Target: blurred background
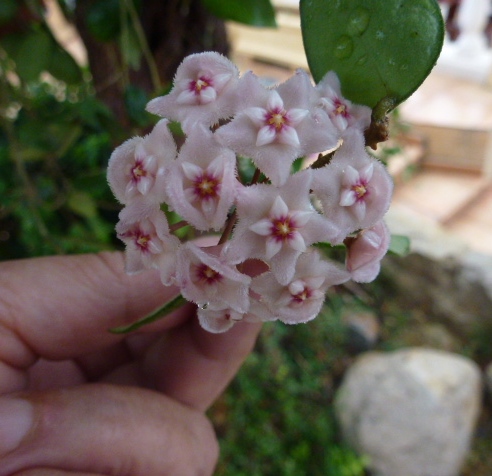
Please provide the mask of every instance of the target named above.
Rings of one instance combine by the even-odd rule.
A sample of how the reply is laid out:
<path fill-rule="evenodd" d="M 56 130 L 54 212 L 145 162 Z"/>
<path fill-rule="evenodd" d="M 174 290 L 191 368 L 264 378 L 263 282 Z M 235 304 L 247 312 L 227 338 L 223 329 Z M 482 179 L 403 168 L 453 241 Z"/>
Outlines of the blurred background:
<path fill-rule="evenodd" d="M 403 350 L 437 350 L 447 357 L 459 356 L 470 367 L 471 377 L 438 373 L 425 381 L 432 396 L 437 381 L 450 392 L 439 391 L 436 405 L 449 405 L 456 388 L 469 388 L 452 412 L 469 408 L 458 426 L 465 430 L 458 440 L 444 443 L 456 446 L 452 472 L 434 474 L 483 476 L 492 474 L 492 104 L 491 6 L 489 0 L 457 0 L 439 3 L 448 29 L 443 51 L 436 67 L 420 89 L 391 115 L 391 140 L 379 146 L 376 155 L 387 164 L 395 182 L 394 201 L 386 219 L 393 233 L 410 237 L 412 246 L 406 256 L 390 255 L 384 260 L 380 279 L 369 285 L 347 285 L 333 289 L 320 316 L 309 324 L 291 327 L 276 323 L 266 324 L 255 350 L 224 397 L 209 411 L 221 441 L 222 454 L 217 475 L 314 475 L 359 476 L 369 474 L 404 476 L 404 472 L 385 472 L 373 463 L 398 452 L 383 435 L 372 433 L 379 447 L 367 446 L 363 437 L 344 427 L 343 383 L 349 381 L 350 371 L 368 355 L 394 355 Z M 55 254 L 91 252 L 121 248 L 113 229 L 120 209 L 106 183 L 106 166 L 112 150 L 129 137 L 148 133 L 157 119 L 144 111 L 146 102 L 168 91 L 176 68 L 186 55 L 210 49 L 230 56 L 243 72 L 250 69 L 273 85 L 286 79 L 298 68 L 307 68 L 302 42 L 298 0 L 254 0 L 250 2 L 212 0 L 0 0 L 0 260 Z M 446 458 L 436 449 L 435 460 Z M 360 393 L 371 392 L 370 387 L 362 387 Z M 449 387 L 447 378 L 459 382 Z M 433 366 L 426 359 L 425 372 Z"/>

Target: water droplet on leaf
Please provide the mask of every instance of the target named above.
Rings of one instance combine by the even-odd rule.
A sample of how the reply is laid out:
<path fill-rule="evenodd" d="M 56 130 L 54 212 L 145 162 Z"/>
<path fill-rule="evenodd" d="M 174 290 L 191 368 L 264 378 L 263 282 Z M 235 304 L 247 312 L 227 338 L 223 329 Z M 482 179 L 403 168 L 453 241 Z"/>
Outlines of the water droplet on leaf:
<path fill-rule="evenodd" d="M 350 35 L 357 36 L 361 36 L 366 30 L 368 26 L 370 20 L 370 16 L 369 11 L 365 8 L 361 7 L 357 7 L 352 13 L 349 18 L 348 23 L 347 30 Z"/>
<path fill-rule="evenodd" d="M 335 43 L 334 52 L 334 56 L 340 59 L 345 59 L 349 58 L 352 54 L 354 47 L 353 41 L 350 37 L 346 35 L 341 35 Z"/>

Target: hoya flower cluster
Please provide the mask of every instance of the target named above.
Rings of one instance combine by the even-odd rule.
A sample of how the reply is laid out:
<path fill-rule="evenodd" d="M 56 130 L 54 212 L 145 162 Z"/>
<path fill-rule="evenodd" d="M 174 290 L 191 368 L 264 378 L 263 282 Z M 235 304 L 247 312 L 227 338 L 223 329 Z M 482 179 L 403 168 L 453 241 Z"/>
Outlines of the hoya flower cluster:
<path fill-rule="evenodd" d="M 389 233 L 382 219 L 389 205 L 393 184 L 384 166 L 365 152 L 363 132 L 370 122 L 370 108 L 352 104 L 342 97 L 338 78 L 331 71 L 317 86 L 313 85 L 308 74 L 299 70 L 287 82 L 268 88 L 251 71 L 240 77 L 237 66 L 214 51 L 188 56 L 177 70 L 172 90 L 165 96 L 154 99 L 147 106 L 148 111 L 162 117 L 148 136 L 131 138 L 114 151 L 109 162 L 108 179 L 115 196 L 124 206 L 116 228 L 119 237 L 126 245 L 126 272 L 135 273 L 147 268 L 158 268 L 163 285 L 176 285 L 185 299 L 197 304 L 198 317 L 203 327 L 213 332 L 224 332 L 240 320 L 281 321 L 288 323 L 307 322 L 319 313 L 328 287 L 349 281 L 368 282 L 375 278 L 389 243 Z M 203 247 L 194 241 L 182 242 L 174 232 L 180 224 L 169 225 L 166 212 L 171 210 L 198 232 L 216 236 L 213 246 Z M 309 167 L 293 173 L 293 163 L 298 158 L 321 154 L 337 149 L 327 165 L 317 168 Z M 318 250 L 317 243 L 347 246 L 345 263 L 330 261 Z M 250 183 L 242 183 L 238 171 L 238 157 L 250 159 L 257 170 Z M 178 147 L 168 127 L 170 121 L 179 121 L 185 134 L 184 142 Z"/>

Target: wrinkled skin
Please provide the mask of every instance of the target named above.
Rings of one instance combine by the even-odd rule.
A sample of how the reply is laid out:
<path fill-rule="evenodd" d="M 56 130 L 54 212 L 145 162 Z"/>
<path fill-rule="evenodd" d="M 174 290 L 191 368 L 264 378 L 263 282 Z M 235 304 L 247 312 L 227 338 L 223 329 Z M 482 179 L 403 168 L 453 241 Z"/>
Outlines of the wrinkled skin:
<path fill-rule="evenodd" d="M 41 258 L 0 263 L 0 417 L 3 407 L 3 424 L 0 418 L 0 476 L 45 476 L 86 475 L 145 476 L 171 475 L 175 476 L 212 475 L 218 456 L 218 446 L 213 429 L 204 412 L 224 389 L 253 346 L 259 329 L 259 325 L 240 323 L 225 334 L 210 334 L 199 326 L 193 308 L 185 306 L 165 319 L 144 328 L 138 334 L 123 336 L 110 333 L 107 329 L 132 322 L 166 303 L 177 291 L 172 288 L 164 288 L 153 271 L 133 276 L 124 275 L 123 255 L 116 253 L 103 253 L 98 255 Z M 28 431 L 19 441 L 12 441 L 23 425 Z M 23 418 L 12 410 L 29 408 Z M 20 399 L 20 404 L 6 406 L 13 397 Z"/>

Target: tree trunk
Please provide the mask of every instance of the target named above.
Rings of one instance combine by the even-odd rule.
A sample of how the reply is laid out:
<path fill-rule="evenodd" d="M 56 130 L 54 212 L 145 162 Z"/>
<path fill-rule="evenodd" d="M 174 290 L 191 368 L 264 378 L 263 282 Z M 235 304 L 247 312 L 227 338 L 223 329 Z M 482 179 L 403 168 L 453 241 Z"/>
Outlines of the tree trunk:
<path fill-rule="evenodd" d="M 148 45 L 157 67 L 161 83 L 166 85 L 171 82 L 177 68 L 184 57 L 190 54 L 211 50 L 227 55 L 230 51 L 224 23 L 213 16 L 204 8 L 200 0 L 141 0 L 140 19 Z M 92 3 L 103 0 L 76 0 L 75 23 L 87 49 L 89 64 L 97 96 L 109 107 L 123 124 L 128 123 L 128 118 L 123 99 L 125 86 L 128 82 L 143 89 L 149 93 L 155 93 L 149 68 L 143 57 L 140 69 L 129 71 L 129 75 L 125 78 L 125 72 L 122 64 L 120 51 L 117 42 L 103 43 L 95 39 L 88 30 L 86 22 L 87 13 Z"/>

